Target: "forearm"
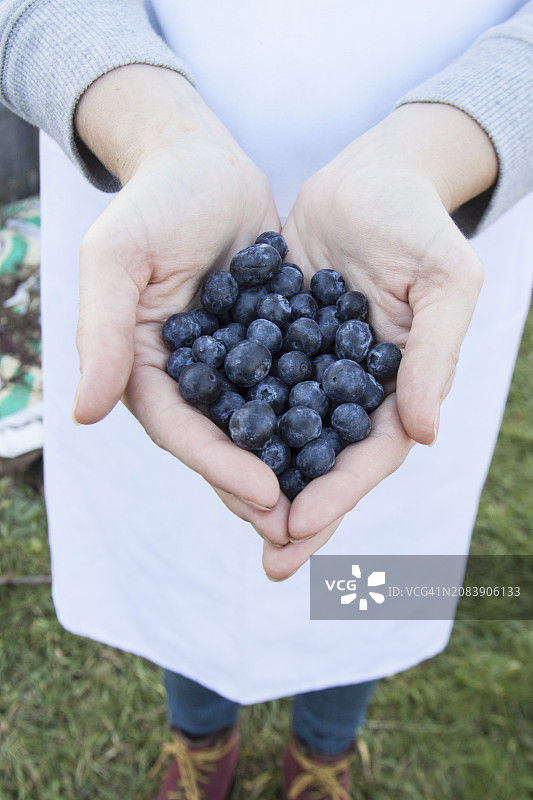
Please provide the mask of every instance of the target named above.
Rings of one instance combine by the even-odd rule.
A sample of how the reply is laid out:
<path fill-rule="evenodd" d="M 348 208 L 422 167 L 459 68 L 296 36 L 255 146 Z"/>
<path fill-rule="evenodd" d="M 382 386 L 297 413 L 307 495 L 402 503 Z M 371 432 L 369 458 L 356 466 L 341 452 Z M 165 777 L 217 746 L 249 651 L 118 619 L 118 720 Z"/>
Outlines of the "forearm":
<path fill-rule="evenodd" d="M 444 104 L 430 103 L 411 103 L 396 109 L 386 119 L 353 145 L 354 152 L 364 158 L 367 146 L 375 159 L 380 154 L 391 170 L 415 170 L 427 178 L 435 187 L 445 207 L 450 213 L 468 201 L 484 192 L 494 185 L 498 172 L 497 154 L 489 137 L 475 121 L 461 110 Z"/>
<path fill-rule="evenodd" d="M 76 133 L 86 153 L 86 161 L 97 160 L 113 175 L 121 186 L 128 182 L 144 160 L 157 151 L 170 150 L 175 158 L 184 164 L 193 148 L 196 158 L 201 150 L 206 163 L 215 151 L 234 170 L 245 162 L 248 169 L 248 159 L 225 127 L 210 109 L 187 79 L 173 70 L 142 64 L 132 64 L 109 71 L 99 78 L 84 92 L 77 106 L 74 120 Z"/>
<path fill-rule="evenodd" d="M 522 197 L 533 189 L 533 2 L 529 2 L 516 14 L 506 22 L 487 31 L 459 58 L 439 73 L 412 90 L 400 99 L 396 107 L 421 103 L 441 104 L 463 110 L 486 134 L 492 143 L 498 159 L 498 175 L 493 191 L 472 196 L 470 202 L 464 201 L 453 216 L 463 231 L 470 235 L 489 225 Z M 434 135 L 438 137 L 441 133 L 435 129 Z M 461 160 L 461 152 L 455 156 Z"/>
<path fill-rule="evenodd" d="M 188 76 L 185 66 L 152 29 L 142 0 L 8 0 L 0 2 L 0 63 L 1 69 L 0 100 L 20 116 L 49 133 L 92 181 L 105 190 L 116 190 L 119 184 L 108 171 L 87 152 L 80 151 L 74 128 L 74 113 L 80 97 L 97 78 L 119 66 L 136 63 L 151 64 Z"/>
<path fill-rule="evenodd" d="M 141 64 L 135 64 L 114 69 L 96 80 L 82 95 L 76 109 L 74 121 L 76 133 L 86 147 L 123 184 L 129 179 L 140 161 L 155 148 L 175 143 L 177 136 L 208 125 L 210 114 L 192 85 L 182 76 L 170 70 Z"/>

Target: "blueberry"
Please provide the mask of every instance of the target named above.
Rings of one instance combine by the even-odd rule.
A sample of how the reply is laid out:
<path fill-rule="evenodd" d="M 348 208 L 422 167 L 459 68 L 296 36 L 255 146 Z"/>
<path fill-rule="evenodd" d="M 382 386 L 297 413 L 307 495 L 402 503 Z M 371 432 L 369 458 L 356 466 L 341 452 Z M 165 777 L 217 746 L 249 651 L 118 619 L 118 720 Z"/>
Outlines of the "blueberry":
<path fill-rule="evenodd" d="M 278 369 L 278 360 L 277 358 L 273 358 L 271 368 L 269 372 L 269 376 L 272 377 L 279 378 Z"/>
<path fill-rule="evenodd" d="M 209 415 L 212 421 L 220 428 L 227 428 L 229 423 L 230 418 L 234 411 L 243 406 L 245 402 L 244 398 L 239 393 L 232 391 L 223 391 L 220 395 L 209 407 Z"/>
<path fill-rule="evenodd" d="M 219 328 L 219 319 L 213 314 L 207 311 L 203 308 L 194 308 L 188 313 L 199 323 L 200 329 L 199 335 L 213 335 L 215 331 Z"/>
<path fill-rule="evenodd" d="M 249 286 L 263 284 L 269 281 L 280 271 L 282 260 L 277 250 L 270 245 L 261 243 L 252 245 L 237 253 L 230 262 L 230 272 L 239 285 Z"/>
<path fill-rule="evenodd" d="M 223 271 L 219 271 L 209 275 L 204 283 L 201 294 L 201 302 L 203 307 L 209 312 L 216 314 L 220 314 L 231 309 L 237 299 L 239 288 L 237 282 L 228 272 Z"/>
<path fill-rule="evenodd" d="M 230 311 L 224 312 L 217 316 L 218 322 L 218 327 L 224 327 L 232 323 L 233 323 L 232 310 L 231 308 Z"/>
<path fill-rule="evenodd" d="M 221 380 L 221 392 L 234 392 L 239 393 L 241 389 L 228 379 L 224 371 L 223 367 L 216 369 L 220 376 Z"/>
<path fill-rule="evenodd" d="M 313 409 L 301 406 L 294 406 L 288 409 L 279 420 L 279 432 L 281 436 L 287 443 L 290 447 L 299 448 L 311 440 L 319 437 L 322 427 L 322 423 L 320 415 Z"/>
<path fill-rule="evenodd" d="M 203 362 L 211 366 L 216 368 L 222 365 L 227 353 L 225 345 L 220 341 L 209 335 L 202 335 L 195 340 L 191 349 L 195 361 L 199 362 Z"/>
<path fill-rule="evenodd" d="M 267 294 L 266 287 L 262 286 L 253 286 L 241 287 L 236 301 L 230 312 L 232 320 L 247 326 L 258 317 L 256 310 L 259 300 Z"/>
<path fill-rule="evenodd" d="M 311 279 L 311 290 L 315 298 L 324 306 L 335 304 L 337 300 L 346 289 L 343 277 L 340 273 L 332 269 L 322 269 L 315 273 Z"/>
<path fill-rule="evenodd" d="M 329 353 L 327 354 L 319 354 L 312 359 L 312 370 L 311 379 L 320 383 L 322 383 L 323 376 L 326 369 L 338 360 L 335 355 Z"/>
<path fill-rule="evenodd" d="M 276 415 L 279 416 L 285 412 L 288 408 L 289 388 L 285 382 L 276 377 L 269 375 L 248 390 L 247 400 L 259 400 L 268 403 L 273 409 Z"/>
<path fill-rule="evenodd" d="M 337 432 L 333 428 L 329 427 L 323 427 L 320 435 L 319 439 L 327 441 L 332 447 L 336 457 L 343 450 L 346 444 Z"/>
<path fill-rule="evenodd" d="M 209 404 L 215 401 L 219 395 L 221 390 L 221 378 L 215 369 L 204 363 L 198 362 L 186 366 L 181 373 L 179 381 L 179 389 L 184 399 L 197 405 Z"/>
<path fill-rule="evenodd" d="M 354 442 L 362 440 L 369 435 L 371 428 L 371 422 L 367 413 L 361 406 L 356 403 L 345 403 L 338 406 L 334 411 L 332 415 L 331 424 L 333 428 L 341 437 L 345 442 Z"/>
<path fill-rule="evenodd" d="M 289 396 L 289 404 L 291 407 L 296 406 L 304 406 L 314 410 L 323 418 L 327 411 L 329 406 L 328 398 L 320 386 L 317 381 L 304 381 L 295 385 L 291 390 Z"/>
<path fill-rule="evenodd" d="M 292 386 L 299 382 L 310 378 L 312 370 L 312 365 L 309 357 L 300 351 L 291 351 L 280 356 L 276 363 L 276 371 L 279 378 L 289 386 Z"/>
<path fill-rule="evenodd" d="M 288 298 L 290 298 L 300 292 L 303 286 L 304 280 L 303 274 L 299 267 L 295 264 L 286 262 L 282 266 L 279 272 L 267 285 L 269 292 L 278 293 Z"/>
<path fill-rule="evenodd" d="M 286 497 L 292 502 L 295 498 L 306 486 L 307 482 L 297 467 L 290 467 L 278 477 L 281 490 Z"/>
<path fill-rule="evenodd" d="M 320 476 L 328 472 L 333 466 L 335 462 L 335 452 L 331 444 L 324 439 L 319 438 L 309 442 L 303 446 L 296 456 L 296 465 L 305 479 L 311 480 Z"/>
<path fill-rule="evenodd" d="M 282 234 L 272 231 L 268 231 L 263 233 L 256 239 L 255 244 L 261 244 L 261 243 L 269 245 L 278 251 L 282 261 L 284 260 L 288 252 L 288 246 Z"/>
<path fill-rule="evenodd" d="M 373 342 L 373 336 L 369 325 L 365 322 L 353 319 L 342 323 L 336 333 L 335 346 L 335 352 L 340 359 L 351 359 L 358 362 L 364 360 Z"/>
<path fill-rule="evenodd" d="M 322 339 L 320 329 L 317 323 L 312 319 L 304 317 L 300 317 L 288 326 L 285 336 L 284 342 L 286 350 L 296 350 L 304 353 L 308 356 L 312 356 L 316 354 L 320 347 Z"/>
<path fill-rule="evenodd" d="M 188 365 L 194 363 L 194 360 L 191 348 L 187 347 L 179 347 L 168 357 L 166 371 L 174 380 L 178 381 L 182 371 Z"/>
<path fill-rule="evenodd" d="M 291 458 L 291 451 L 289 446 L 278 436 L 274 434 L 257 453 L 261 460 L 271 468 L 277 476 L 284 472 L 290 466 Z"/>
<path fill-rule="evenodd" d="M 336 332 L 341 324 L 337 315 L 337 309 L 335 305 L 321 307 L 318 312 L 317 322 L 319 326 L 322 338 L 321 346 L 319 352 L 325 354 L 334 352 Z"/>
<path fill-rule="evenodd" d="M 393 342 L 382 342 L 373 346 L 369 351 L 367 357 L 367 369 L 375 378 L 384 381 L 394 378 L 397 374 L 402 355 L 400 350 Z"/>
<path fill-rule="evenodd" d="M 213 338 L 221 342 L 225 345 L 227 351 L 230 350 L 240 342 L 246 339 L 247 327 L 240 323 L 231 323 L 219 329 L 213 333 Z"/>
<path fill-rule="evenodd" d="M 280 329 L 275 323 L 263 318 L 259 318 L 251 322 L 247 330 L 247 339 L 258 341 L 265 345 L 272 355 L 280 351 L 283 345 L 283 335 Z"/>
<path fill-rule="evenodd" d="M 365 320 L 368 312 L 368 304 L 366 296 L 362 293 L 357 291 L 347 291 L 337 299 L 336 304 L 339 320 L 344 321 L 351 319 Z"/>
<path fill-rule="evenodd" d="M 331 420 L 334 410 L 342 403 L 340 402 L 329 399 L 329 407 L 327 412 L 323 419 L 323 428 L 327 428 L 331 427 Z"/>
<path fill-rule="evenodd" d="M 232 414 L 229 423 L 229 431 L 232 441 L 240 447 L 249 450 L 257 450 L 263 447 L 276 431 L 276 415 L 269 405 L 260 401 L 251 401 L 246 403 Z"/>
<path fill-rule="evenodd" d="M 289 322 L 291 318 L 291 306 L 288 299 L 281 294 L 271 292 L 259 300 L 256 307 L 256 312 L 259 318 L 267 319 L 273 322 L 281 328 L 284 328 Z"/>
<path fill-rule="evenodd" d="M 292 320 L 295 320 L 301 317 L 306 317 L 317 321 L 319 306 L 315 298 L 308 292 L 301 292 L 290 298 Z"/>
<path fill-rule="evenodd" d="M 268 374 L 271 364 L 271 355 L 268 349 L 258 341 L 246 340 L 236 345 L 227 355 L 224 364 L 225 373 L 230 380 L 238 386 L 249 387 L 257 383 Z"/>
<path fill-rule="evenodd" d="M 365 390 L 362 396 L 358 399 L 357 403 L 364 408 L 367 413 L 371 413 L 373 411 L 380 405 L 384 398 L 384 391 L 383 387 L 374 377 L 371 373 L 367 373 L 366 380 Z"/>
<path fill-rule="evenodd" d="M 366 383 L 366 374 L 363 368 L 359 364 L 354 361 L 346 359 L 341 359 L 332 364 L 325 372 L 323 376 L 322 383 L 324 391 L 330 400 L 341 403 L 348 403 L 357 401 L 362 395 L 364 391 Z"/>
<path fill-rule="evenodd" d="M 184 346 L 191 346 L 194 341 L 201 333 L 200 324 L 191 312 L 181 312 L 173 315 L 164 323 L 162 331 L 163 338 L 168 348 L 172 351 Z"/>

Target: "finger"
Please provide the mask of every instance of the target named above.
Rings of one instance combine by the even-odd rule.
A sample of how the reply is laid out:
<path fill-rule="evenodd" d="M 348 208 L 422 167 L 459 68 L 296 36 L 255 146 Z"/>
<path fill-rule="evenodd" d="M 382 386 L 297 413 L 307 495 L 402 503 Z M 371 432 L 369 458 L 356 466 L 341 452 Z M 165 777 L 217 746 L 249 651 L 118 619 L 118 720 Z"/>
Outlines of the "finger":
<path fill-rule="evenodd" d="M 288 531 L 288 515 L 290 507 L 290 503 L 284 495 L 280 494 L 278 501 L 272 510 L 262 509 L 241 498 L 216 488 L 215 491 L 227 507 L 240 518 L 250 523 L 259 536 L 276 549 L 281 548 L 289 542 Z"/>
<path fill-rule="evenodd" d="M 349 446 L 340 453 L 332 470 L 326 474 L 313 480 L 293 501 L 289 517 L 289 534 L 292 541 L 301 541 L 324 530 L 354 507 L 360 499 L 402 464 L 413 444 L 402 425 L 396 407 L 395 394 L 390 394 L 371 416 L 372 430 L 367 438 Z"/>
<path fill-rule="evenodd" d="M 73 407 L 73 417 L 78 423 L 89 424 L 99 421 L 111 410 L 121 397 L 126 387 L 133 363 L 136 310 L 139 298 L 139 289 L 126 270 L 118 252 L 102 251 L 97 236 L 88 234 L 80 251 L 80 306 L 76 342 L 79 354 L 81 375 Z"/>
<path fill-rule="evenodd" d="M 275 582 L 285 580 L 295 573 L 304 563 L 328 541 L 342 520 L 341 517 L 313 537 L 298 543 L 292 542 L 281 548 L 266 542 L 263 547 L 263 567 L 268 577 Z"/>
<path fill-rule="evenodd" d="M 238 447 L 197 408 L 185 401 L 180 395 L 176 382 L 157 366 L 147 365 L 135 365 L 123 401 L 140 422 L 154 442 L 204 477 L 211 485 L 266 509 L 273 509 L 278 502 L 280 493 L 278 480 L 270 468 L 252 453 Z"/>
<path fill-rule="evenodd" d="M 452 383 L 462 343 L 472 316 L 481 286 L 481 269 L 476 257 L 468 253 L 466 261 L 462 263 L 460 279 L 451 274 L 448 286 L 427 287 L 427 282 L 412 291 L 410 298 L 413 308 L 413 319 L 397 378 L 397 398 L 399 414 L 406 431 L 414 440 L 423 444 L 432 444 L 437 437 L 440 405 Z"/>

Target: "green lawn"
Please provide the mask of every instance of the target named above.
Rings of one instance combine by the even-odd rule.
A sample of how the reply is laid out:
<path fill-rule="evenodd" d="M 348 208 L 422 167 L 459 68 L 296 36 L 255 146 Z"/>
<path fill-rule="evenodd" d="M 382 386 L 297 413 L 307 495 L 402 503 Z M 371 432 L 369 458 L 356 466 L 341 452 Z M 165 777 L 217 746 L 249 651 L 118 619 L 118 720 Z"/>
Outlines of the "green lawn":
<path fill-rule="evenodd" d="M 0 800 L 145 800 L 155 796 L 159 777 L 147 781 L 144 776 L 158 758 L 160 743 L 167 738 L 164 697 L 157 668 L 143 660 L 65 633 L 55 619 L 48 585 L 0 587 Z M 361 758 L 354 768 L 355 797 L 367 800 L 524 800 L 533 796 L 533 705 L 530 668 L 533 661 L 533 622 L 487 622 L 457 621 L 449 647 L 442 655 L 407 672 L 382 681 L 371 705 L 368 719 L 361 733 Z M 533 316 L 531 312 L 497 448 L 482 500 L 473 541 L 473 553 L 532 553 L 533 397 Z M 0 575 L 44 574 L 50 570 L 40 472 L 38 464 L 21 478 L 0 478 Z M 288 728 L 289 699 L 246 708 L 243 713 L 244 741 L 234 800 L 282 797 L 278 763 Z"/>

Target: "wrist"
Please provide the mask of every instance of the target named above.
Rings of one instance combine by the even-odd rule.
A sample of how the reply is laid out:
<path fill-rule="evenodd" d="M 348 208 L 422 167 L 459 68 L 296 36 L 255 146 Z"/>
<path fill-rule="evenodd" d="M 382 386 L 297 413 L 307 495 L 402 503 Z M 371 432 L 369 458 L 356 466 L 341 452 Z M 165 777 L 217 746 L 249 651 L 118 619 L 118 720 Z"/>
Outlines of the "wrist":
<path fill-rule="evenodd" d="M 198 133 L 210 138 L 223 136 L 232 141 L 230 136 L 186 78 L 170 69 L 142 64 L 132 64 L 114 69 L 98 78 L 83 94 L 77 106 L 74 120 L 76 133 L 85 145 L 123 185 L 127 182 L 146 158 L 154 151 L 179 144 L 181 138 Z"/>
<path fill-rule="evenodd" d="M 394 111 L 375 129 L 391 160 L 402 168 L 413 169 L 428 179 L 435 188 L 449 213 L 493 186 L 498 177 L 498 157 L 489 136 L 474 119 L 458 108 L 441 103 L 417 103 L 402 105 Z"/>

